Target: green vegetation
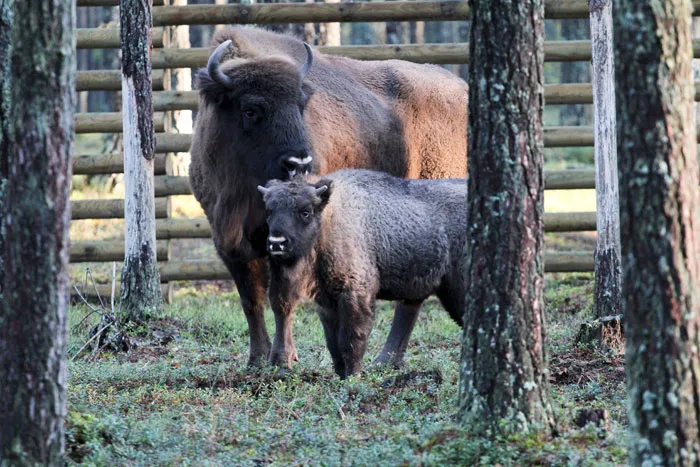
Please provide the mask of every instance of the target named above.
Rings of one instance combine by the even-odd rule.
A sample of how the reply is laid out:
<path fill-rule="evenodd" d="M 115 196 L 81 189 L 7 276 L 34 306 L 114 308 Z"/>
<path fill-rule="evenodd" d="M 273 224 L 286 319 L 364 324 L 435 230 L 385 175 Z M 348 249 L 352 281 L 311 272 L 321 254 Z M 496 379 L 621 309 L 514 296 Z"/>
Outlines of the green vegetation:
<path fill-rule="evenodd" d="M 492 441 L 472 438 L 453 422 L 457 392 L 460 330 L 433 299 L 424 308 L 407 354 L 407 366 L 400 370 L 372 370 L 344 382 L 334 376 L 319 321 L 309 304 L 299 311 L 295 329 L 300 361 L 292 372 L 279 375 L 269 368 L 253 375 L 245 370 L 248 347 L 247 329 L 236 292 L 223 292 L 214 285 L 180 288 L 172 305 L 165 307 L 165 315 L 147 328 L 136 329 L 133 340 L 137 347 L 126 354 L 85 354 L 69 363 L 68 451 L 72 460 L 87 465 L 587 465 L 622 465 L 625 461 L 624 373 L 619 357 L 576 348 L 573 342 L 578 326 L 591 307 L 592 278 L 590 274 L 548 276 L 546 291 L 552 381 L 560 434 L 551 440 L 525 433 Z M 80 304 L 71 308 L 69 352 L 73 357 L 83 345 L 99 316 L 95 315 L 78 324 L 90 310 Z M 593 425 L 581 430 L 572 422 L 580 408 L 608 408 L 612 418 L 607 436 Z M 381 302 L 366 362 L 379 353 L 392 319 L 391 303 Z M 274 332 L 270 314 L 269 331 Z"/>

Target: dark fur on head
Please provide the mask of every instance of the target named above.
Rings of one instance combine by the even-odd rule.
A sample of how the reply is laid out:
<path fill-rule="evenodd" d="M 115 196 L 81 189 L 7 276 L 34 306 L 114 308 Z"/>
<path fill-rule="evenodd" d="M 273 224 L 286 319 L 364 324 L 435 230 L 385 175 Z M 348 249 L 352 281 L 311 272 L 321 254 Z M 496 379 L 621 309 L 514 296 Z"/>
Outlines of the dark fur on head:
<path fill-rule="evenodd" d="M 300 178 L 295 178 L 291 181 L 284 182 L 277 180 L 270 180 L 265 187 L 257 187 L 263 196 L 267 215 L 268 228 L 271 236 L 282 235 L 287 239 L 287 250 L 285 255 L 278 255 L 272 259 L 288 264 L 292 264 L 309 255 L 317 240 L 321 226 L 321 215 L 332 194 L 332 182 L 326 179 L 322 179 L 312 184 L 307 182 Z"/>

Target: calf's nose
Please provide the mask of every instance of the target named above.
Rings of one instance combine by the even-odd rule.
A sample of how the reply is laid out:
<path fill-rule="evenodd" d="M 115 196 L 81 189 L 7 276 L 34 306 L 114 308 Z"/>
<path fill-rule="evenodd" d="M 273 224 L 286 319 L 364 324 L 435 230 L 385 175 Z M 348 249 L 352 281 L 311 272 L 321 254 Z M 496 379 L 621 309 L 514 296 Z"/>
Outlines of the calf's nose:
<path fill-rule="evenodd" d="M 283 254 L 289 251 L 289 243 L 285 236 L 276 232 L 269 235 L 267 241 L 267 248 L 270 253 L 274 255 L 277 254 Z"/>

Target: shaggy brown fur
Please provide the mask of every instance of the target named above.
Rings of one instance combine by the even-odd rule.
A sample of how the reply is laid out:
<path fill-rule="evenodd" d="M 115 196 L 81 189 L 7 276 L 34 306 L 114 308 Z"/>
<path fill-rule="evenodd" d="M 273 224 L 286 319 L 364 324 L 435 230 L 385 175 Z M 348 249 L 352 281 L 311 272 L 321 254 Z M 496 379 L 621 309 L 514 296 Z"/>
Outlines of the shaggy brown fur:
<path fill-rule="evenodd" d="M 294 302 L 309 295 L 315 298 L 336 372 L 343 378 L 359 371 L 373 322 L 375 298 L 401 300 L 417 308 L 429 296 L 435 293 L 455 321 L 461 324 L 466 289 L 462 268 L 466 232 L 467 188 L 465 179 L 435 180 L 403 180 L 376 171 L 344 169 L 327 175 L 313 184 L 302 181 L 281 182 L 273 179 L 262 189 L 270 232 L 268 246 L 272 261 L 271 302 Z M 407 337 L 398 347 L 402 355 L 408 342 Z"/>
<path fill-rule="evenodd" d="M 191 185 L 211 224 L 215 246 L 236 282 L 251 331 L 250 363 L 267 358 L 273 363 L 289 365 L 296 357 L 290 329 L 284 336 L 279 330 L 290 327 L 292 310 L 272 304 L 278 328 L 272 353 L 263 320 L 263 296 L 268 274 L 264 258 L 267 229 L 262 201 L 255 188 L 271 179 L 286 178 L 285 160 L 313 155 L 312 170 L 320 175 L 345 167 L 374 169 L 409 178 L 466 177 L 467 84 L 440 67 L 397 61 L 366 62 L 314 53 L 312 66 L 302 81 L 298 70 L 307 57 L 302 42 L 294 38 L 248 27 L 237 27 L 215 34 L 215 44 L 231 39 L 232 45 L 218 68 L 236 84 L 229 87 L 218 84 L 205 69 L 199 73 L 200 105 L 192 146 Z M 414 320 L 418 310 L 398 306 L 394 324 Z M 386 362 L 396 350 L 388 342 L 382 357 Z M 392 327 L 392 334 L 405 334 L 405 325 Z M 282 352 L 282 339 L 288 339 L 286 351 Z"/>

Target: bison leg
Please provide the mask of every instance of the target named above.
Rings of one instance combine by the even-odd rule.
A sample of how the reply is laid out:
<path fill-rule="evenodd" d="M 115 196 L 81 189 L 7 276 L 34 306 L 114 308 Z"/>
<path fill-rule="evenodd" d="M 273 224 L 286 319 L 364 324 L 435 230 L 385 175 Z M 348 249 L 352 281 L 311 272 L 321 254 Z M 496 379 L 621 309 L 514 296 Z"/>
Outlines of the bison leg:
<path fill-rule="evenodd" d="M 339 322 L 338 331 L 338 345 L 344 361 L 345 375 L 340 375 L 343 379 L 360 371 L 362 367 L 362 359 L 365 353 L 368 338 L 373 324 L 374 314 L 374 299 L 366 296 L 351 294 L 339 303 L 338 318 Z"/>
<path fill-rule="evenodd" d="M 344 377 L 345 373 L 345 365 L 341 351 L 340 351 L 338 335 L 339 326 L 336 314 L 334 310 L 324 308 L 319 306 L 317 307 L 317 311 L 323 326 L 327 346 L 333 362 L 334 370 L 339 376 Z"/>
<path fill-rule="evenodd" d="M 269 357 L 269 362 L 274 365 L 290 368 L 294 362 L 299 360 L 295 346 L 292 331 L 292 326 L 295 308 L 300 299 L 299 287 L 282 277 L 275 277 L 272 282 L 270 293 L 270 302 L 275 316 L 276 332 L 273 340 L 272 347 Z"/>
<path fill-rule="evenodd" d="M 264 316 L 267 283 L 269 274 L 267 260 L 263 258 L 247 262 L 233 261 L 221 255 L 224 262 L 233 276 L 241 300 L 241 304 L 248 323 L 250 338 L 250 345 L 248 367 L 260 366 L 266 363 L 270 348 L 270 339 L 265 327 Z"/>
<path fill-rule="evenodd" d="M 391 328 L 387 341 L 381 353 L 374 361 L 374 365 L 391 365 L 395 367 L 400 367 L 403 363 L 404 355 L 413 329 L 417 320 L 422 302 L 401 302 L 397 303 Z"/>

